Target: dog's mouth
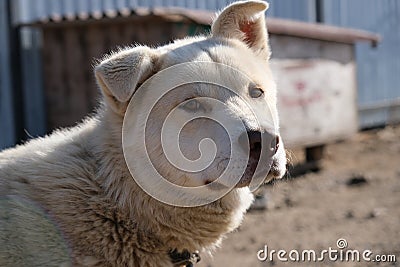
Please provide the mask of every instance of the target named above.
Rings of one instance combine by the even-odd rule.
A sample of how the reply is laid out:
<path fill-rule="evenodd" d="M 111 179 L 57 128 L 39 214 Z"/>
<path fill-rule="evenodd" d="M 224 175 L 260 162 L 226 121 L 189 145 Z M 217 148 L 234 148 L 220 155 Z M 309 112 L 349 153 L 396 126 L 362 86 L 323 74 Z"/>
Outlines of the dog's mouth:
<path fill-rule="evenodd" d="M 281 168 L 277 158 L 274 156 L 267 162 L 260 162 L 261 151 L 261 144 L 251 147 L 248 162 L 246 169 L 238 183 L 236 184 L 235 188 L 240 188 L 244 187 L 249 186 L 252 180 L 255 176 L 257 169 L 257 175 L 265 175 L 264 183 L 272 180 L 273 179 L 279 179 L 283 177 L 285 170 Z M 258 167 L 259 163 L 264 165 Z"/>
<path fill-rule="evenodd" d="M 260 160 L 261 152 L 261 148 L 257 148 L 250 151 L 249 159 L 245 170 L 239 181 L 236 184 L 234 188 L 241 188 L 249 186 L 256 172 L 265 174 L 265 178 L 263 181 L 263 183 L 270 181 L 270 180 L 282 178 L 284 172 L 279 167 L 277 159 L 273 158 L 269 165 L 267 162 L 264 170 L 262 166 L 259 167 L 259 170 L 257 170 Z M 229 187 L 222 184 L 217 181 L 207 180 L 204 185 L 208 185 L 211 190 L 224 190 Z"/>
<path fill-rule="evenodd" d="M 258 164 L 260 160 L 261 152 L 261 143 L 258 143 L 252 146 L 251 145 L 250 152 L 248 162 L 245 171 L 242 176 L 238 183 L 237 183 L 235 187 L 238 188 L 244 187 L 249 185 L 251 182 L 257 168 Z"/>

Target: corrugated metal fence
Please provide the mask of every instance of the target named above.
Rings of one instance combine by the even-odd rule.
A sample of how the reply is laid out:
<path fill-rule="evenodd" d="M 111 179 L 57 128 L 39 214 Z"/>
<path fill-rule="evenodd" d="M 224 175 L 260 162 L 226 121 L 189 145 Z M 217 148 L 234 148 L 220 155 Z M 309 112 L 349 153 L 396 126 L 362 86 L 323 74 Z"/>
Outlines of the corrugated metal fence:
<path fill-rule="evenodd" d="M 379 33 L 384 39 L 377 48 L 373 48 L 366 44 L 356 44 L 356 56 L 358 72 L 358 100 L 361 126 L 366 127 L 374 126 L 399 120 L 400 116 L 400 55 L 399 51 L 400 43 L 400 1 L 394 0 L 324 0 L 322 17 L 325 23 L 348 27 L 359 28 Z"/>

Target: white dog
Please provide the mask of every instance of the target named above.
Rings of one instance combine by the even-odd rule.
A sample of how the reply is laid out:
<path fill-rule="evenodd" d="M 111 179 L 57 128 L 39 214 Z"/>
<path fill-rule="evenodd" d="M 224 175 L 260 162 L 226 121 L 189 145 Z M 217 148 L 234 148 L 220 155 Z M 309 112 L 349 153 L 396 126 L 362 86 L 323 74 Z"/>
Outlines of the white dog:
<path fill-rule="evenodd" d="M 265 124 L 263 118 L 256 124 L 250 110 L 264 110 L 267 105 L 271 109 L 264 112 L 278 126 L 278 117 L 276 106 L 276 88 L 268 63 L 270 52 L 264 16 L 267 4 L 261 1 L 235 2 L 221 12 L 212 25 L 212 33 L 208 36 L 184 39 L 156 49 L 141 46 L 127 49 L 109 56 L 95 68 L 95 74 L 105 100 L 96 115 L 73 128 L 57 131 L 49 136 L 32 140 L 26 144 L 3 151 L 0 156 L 0 266 L 184 266 L 196 261 L 196 250 L 208 253 L 218 246 L 225 235 L 238 227 L 253 198 L 248 186 L 263 149 L 271 152 L 271 174 L 265 181 L 273 177 L 281 178 L 285 172 L 286 158 L 282 141 L 276 128 Z M 201 96 L 213 97 L 225 103 L 227 116 L 237 116 L 246 127 L 246 132 L 237 134 L 239 139 L 244 136 L 249 139 L 250 159 L 238 157 L 238 161 L 246 160 L 247 167 L 236 186 L 221 198 L 208 204 L 195 207 L 177 207 L 162 203 L 143 191 L 133 178 L 125 160 L 122 141 L 123 124 L 129 103 L 141 85 L 151 77 L 163 70 L 185 62 L 204 62 L 224 64 L 247 75 L 254 82 L 249 84 L 233 74 L 228 81 L 237 85 L 235 91 L 223 90 L 216 85 L 182 85 L 156 103 L 146 125 L 151 133 L 145 145 L 150 148 L 149 155 L 158 171 L 168 180 L 178 185 L 193 187 L 210 184 L 217 179 L 226 165 L 224 159 L 229 159 L 229 147 L 231 142 L 221 126 L 207 119 L 189 122 L 180 132 L 182 153 L 193 159 L 199 158 L 198 143 L 207 136 L 216 141 L 219 159 L 201 172 L 189 173 L 171 167 L 164 156 L 159 136 L 162 124 L 168 112 L 182 103 L 178 116 L 200 113 L 213 116 L 216 111 Z M 272 137 L 273 142 L 265 147 L 260 145 L 264 135 Z M 142 170 L 144 179 L 148 170 Z"/>

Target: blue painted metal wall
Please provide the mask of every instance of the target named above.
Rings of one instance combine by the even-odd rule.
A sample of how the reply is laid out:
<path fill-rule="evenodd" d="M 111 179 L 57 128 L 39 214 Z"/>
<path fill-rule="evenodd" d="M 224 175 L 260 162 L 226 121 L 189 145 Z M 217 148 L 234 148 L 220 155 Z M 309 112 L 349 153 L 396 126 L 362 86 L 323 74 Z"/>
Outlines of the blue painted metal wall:
<path fill-rule="evenodd" d="M 0 0 L 0 149 L 12 146 L 16 142 L 15 137 L 15 126 L 13 105 L 12 88 L 13 88 L 12 84 L 11 71 L 9 67 L 10 65 L 10 52 L 8 39 L 9 35 L 9 29 L 6 2 L 5 0 Z"/>
<path fill-rule="evenodd" d="M 360 113 L 360 123 L 362 127 L 368 127 L 391 122 L 400 118 L 400 54 L 399 50 L 400 46 L 400 1 L 396 0 L 323 0 L 323 13 L 322 17 L 324 23 L 337 25 L 345 27 L 360 28 L 381 34 L 383 39 L 377 48 L 373 48 L 367 44 L 356 44 L 356 52 L 358 80 L 358 101 Z"/>
<path fill-rule="evenodd" d="M 268 0 L 270 7 L 268 11 L 267 10 L 267 15 L 270 16 L 289 19 L 298 20 L 309 22 L 316 22 L 316 0 Z"/>

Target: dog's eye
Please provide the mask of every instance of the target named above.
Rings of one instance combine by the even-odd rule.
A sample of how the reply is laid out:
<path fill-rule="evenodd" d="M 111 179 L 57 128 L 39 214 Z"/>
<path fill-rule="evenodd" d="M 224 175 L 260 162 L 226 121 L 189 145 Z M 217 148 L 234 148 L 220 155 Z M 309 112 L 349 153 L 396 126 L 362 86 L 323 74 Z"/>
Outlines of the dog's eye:
<path fill-rule="evenodd" d="M 190 99 L 192 100 L 189 100 L 181 107 L 187 111 L 194 112 L 200 109 L 201 108 L 201 104 L 198 100 L 194 99 Z"/>
<path fill-rule="evenodd" d="M 258 87 L 253 87 L 255 88 L 251 88 L 249 92 L 249 93 L 252 98 L 257 98 L 261 97 L 264 93 L 264 91 L 262 89 Z"/>

